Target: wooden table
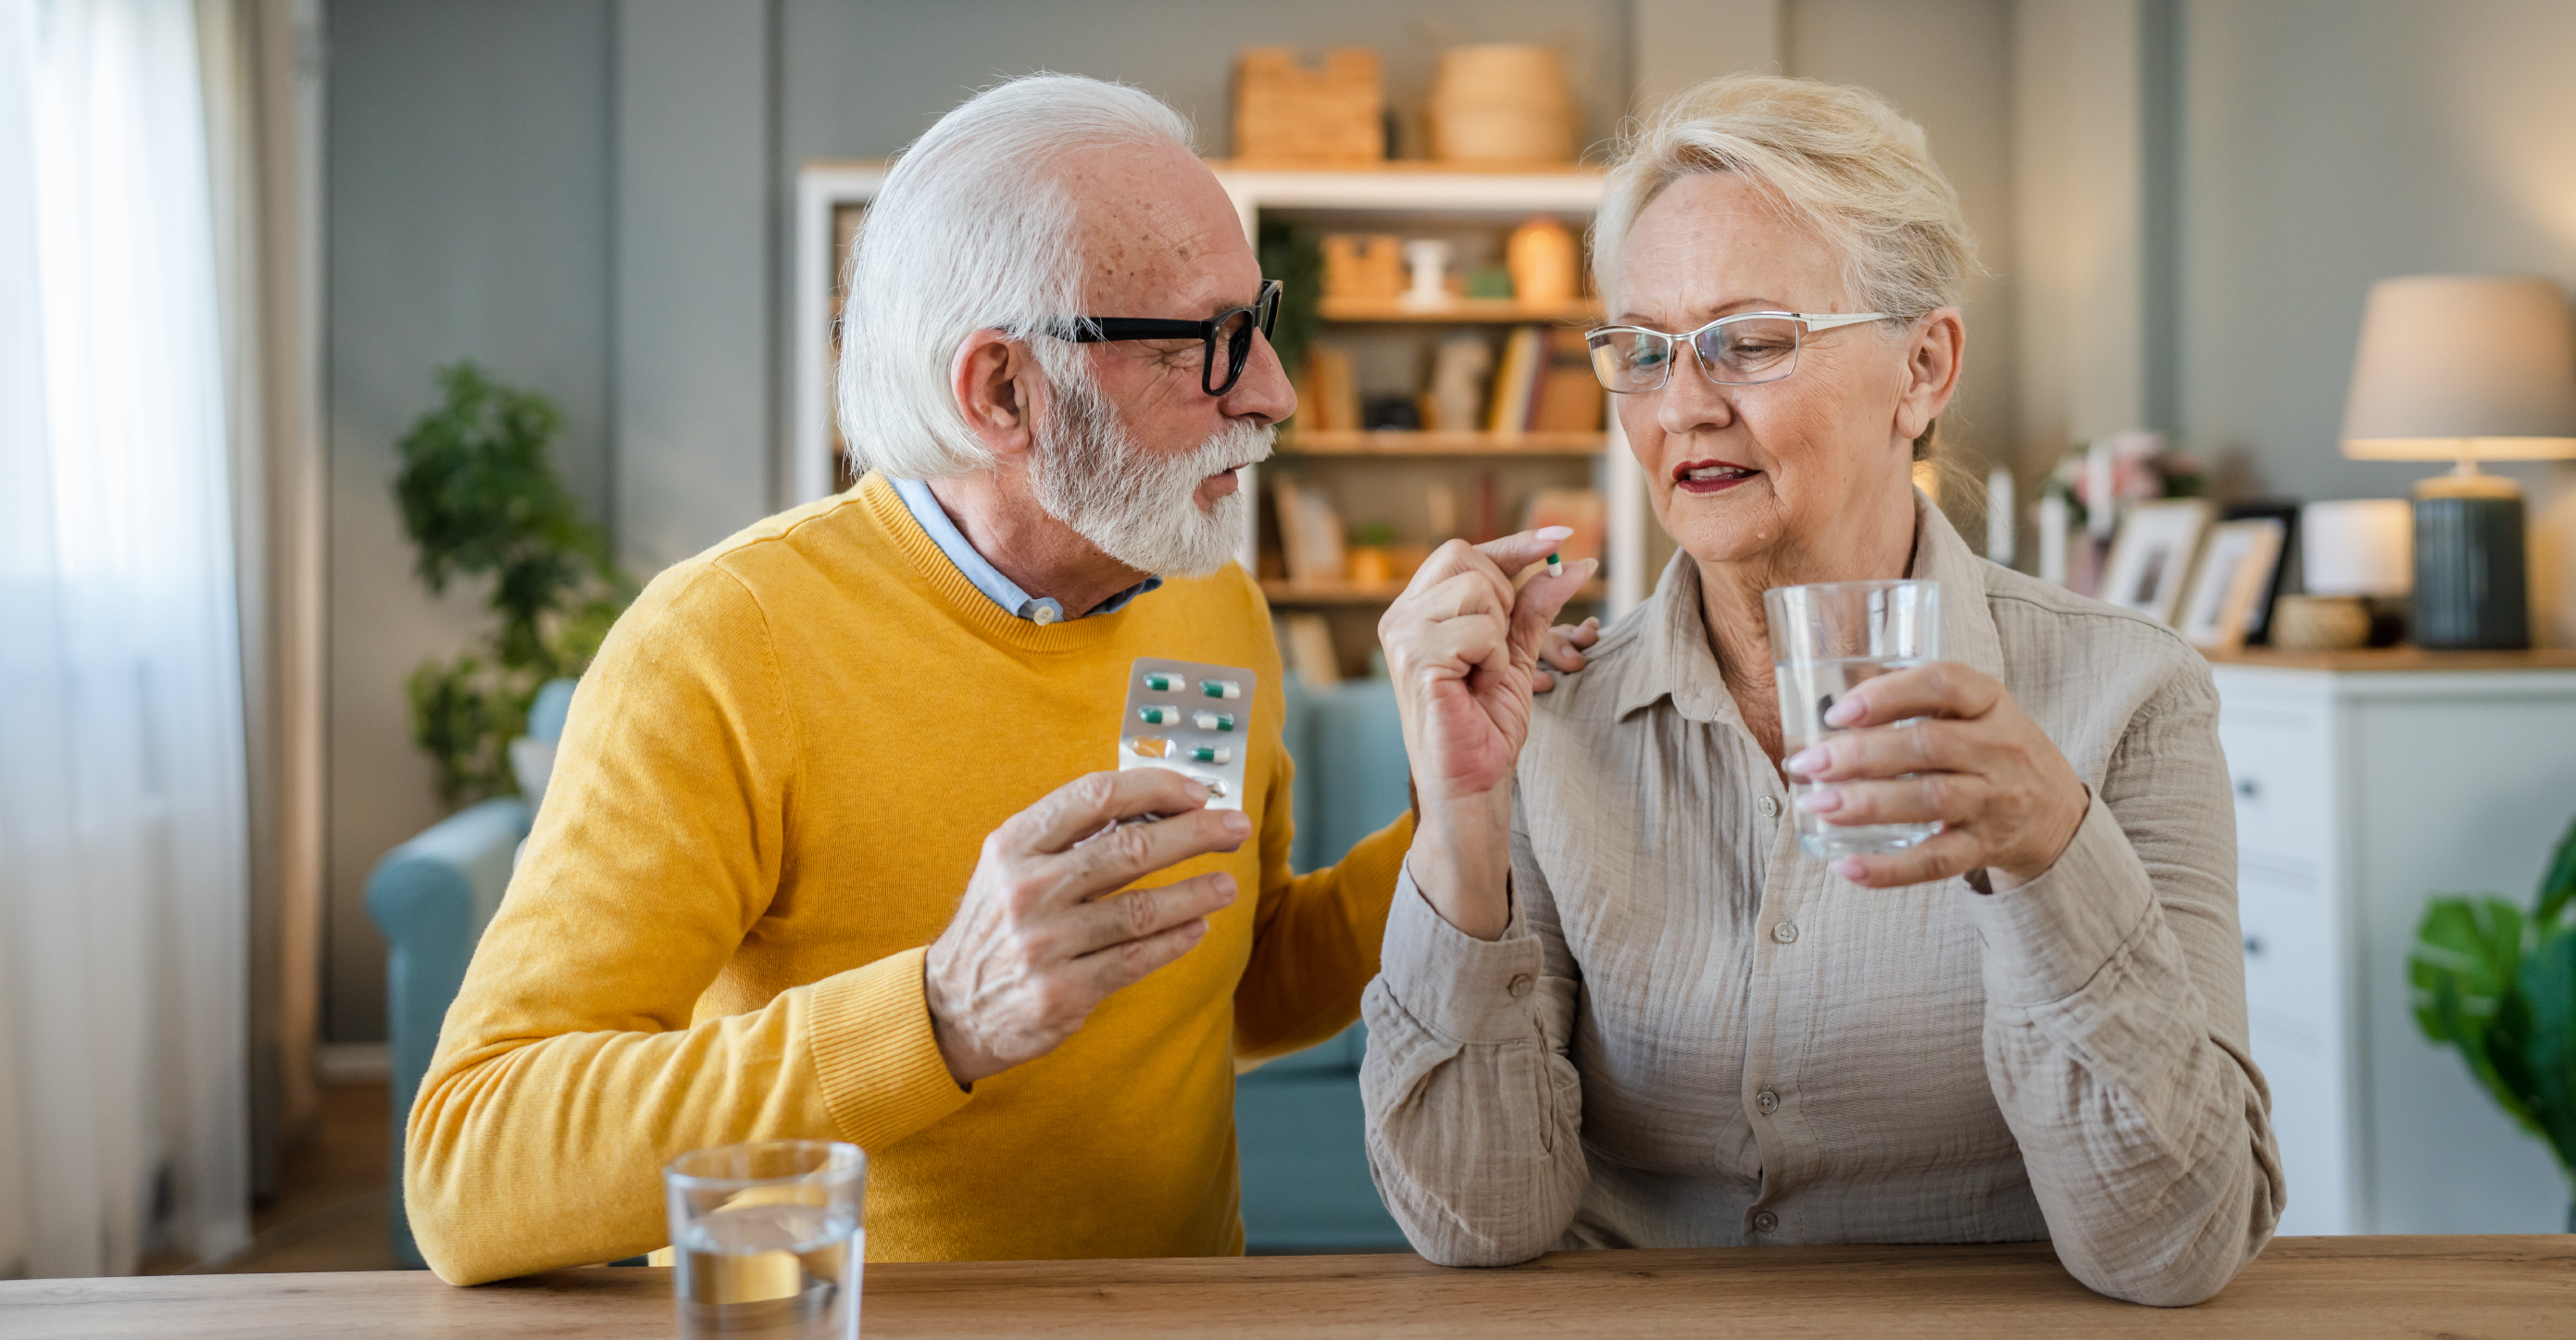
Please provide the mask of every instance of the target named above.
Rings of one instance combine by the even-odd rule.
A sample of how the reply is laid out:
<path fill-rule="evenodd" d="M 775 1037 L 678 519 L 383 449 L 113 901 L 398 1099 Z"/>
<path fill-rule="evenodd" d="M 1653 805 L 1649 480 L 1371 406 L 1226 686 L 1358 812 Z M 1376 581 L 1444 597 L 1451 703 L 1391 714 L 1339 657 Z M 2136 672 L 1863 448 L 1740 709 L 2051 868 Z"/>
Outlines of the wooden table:
<path fill-rule="evenodd" d="M 2375 1336 L 2576 1337 L 2576 1236 L 2311 1238 L 2278 1240 L 2220 1296 L 2194 1309 L 2160 1310 L 2109 1301 L 2078 1286 L 2042 1243 L 1967 1247 L 1802 1247 L 1560 1253 L 1508 1271 L 1443 1270 L 1410 1255 L 882 1265 L 867 1268 L 862 1329 L 867 1337 L 999 1335 L 1144 1339 L 1166 1336 L 1743 1336 L 1782 1340 L 1799 1337 L 2206 1336 L 2286 1338 Z M 674 1327 L 667 1270 L 596 1267 L 464 1290 L 417 1272 L 166 1277 L 0 1283 L 0 1337 L 184 1336 L 207 1340 L 268 1336 L 504 1337 L 508 1340 L 670 1336 Z"/>

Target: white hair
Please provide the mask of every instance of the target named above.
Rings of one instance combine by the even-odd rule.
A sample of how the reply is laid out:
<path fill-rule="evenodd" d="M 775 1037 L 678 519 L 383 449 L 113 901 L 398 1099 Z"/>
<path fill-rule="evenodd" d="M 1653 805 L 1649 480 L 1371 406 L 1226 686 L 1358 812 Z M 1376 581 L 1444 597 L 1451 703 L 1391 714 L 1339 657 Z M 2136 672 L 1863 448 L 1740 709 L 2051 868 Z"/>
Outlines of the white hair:
<path fill-rule="evenodd" d="M 1062 160 L 1071 152 L 1110 146 L 1171 146 L 1195 153 L 1190 121 L 1144 91 L 1087 77 L 1040 73 L 1002 83 L 957 106 L 903 152 L 868 210 L 848 270 L 837 391 L 840 422 L 856 466 L 902 479 L 950 478 L 990 466 L 993 458 L 973 434 L 950 389 L 950 367 L 960 342 L 977 329 L 998 328 L 1017 338 L 1068 331 L 1083 311 L 1086 277 L 1077 206 L 1058 175 Z M 1052 388 L 1087 383 L 1089 365 L 1075 345 L 1035 338 L 1031 350 Z"/>
<path fill-rule="evenodd" d="M 1977 265 L 1958 195 L 1933 161 L 1923 129 L 1867 89 L 1780 76 L 1736 75 L 1707 81 L 1674 99 L 1648 123 L 1626 133 L 1614 156 L 1592 240 L 1596 288 L 1614 292 L 1620 248 L 1645 208 L 1680 176 L 1732 172 L 1768 190 L 1789 217 L 1808 227 L 1839 254 L 1848 295 L 1865 307 L 1910 321 L 1941 307 L 1959 305 L 1965 278 Z"/>

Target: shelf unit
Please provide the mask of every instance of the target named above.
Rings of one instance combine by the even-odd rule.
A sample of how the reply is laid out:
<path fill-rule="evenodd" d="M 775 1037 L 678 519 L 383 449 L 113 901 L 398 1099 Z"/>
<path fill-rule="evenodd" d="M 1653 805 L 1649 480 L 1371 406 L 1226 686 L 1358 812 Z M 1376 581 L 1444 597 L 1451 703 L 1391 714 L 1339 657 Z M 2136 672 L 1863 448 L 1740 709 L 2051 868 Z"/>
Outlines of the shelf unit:
<path fill-rule="evenodd" d="M 1254 519 L 1239 556 L 1247 570 L 1258 570 L 1261 475 L 1291 467 L 1313 475 L 1377 471 L 1389 480 L 1351 486 L 1371 496 L 1393 494 L 1395 480 L 1481 461 L 1509 469 L 1566 471 L 1589 460 L 1589 484 L 1606 499 L 1605 576 L 1577 597 L 1612 618 L 1637 604 L 1647 588 L 1645 487 L 1613 415 L 1598 432 L 1505 434 L 1395 431 L 1300 432 L 1291 424 L 1270 464 L 1248 473 Z M 1489 229 L 1499 234 L 1534 215 L 1556 216 L 1581 229 L 1599 206 L 1604 182 L 1600 172 L 1579 168 L 1485 171 L 1399 162 L 1368 168 L 1299 171 L 1219 162 L 1211 165 L 1236 206 L 1248 237 L 1256 237 L 1264 213 L 1278 213 L 1322 227 L 1366 231 Z M 1392 335 L 1434 326 L 1573 325 L 1601 320 L 1600 301 L 1590 297 L 1539 305 L 1506 299 L 1456 299 L 1430 308 L 1392 300 L 1323 299 L 1317 306 L 1328 337 L 1376 328 Z M 1262 587 L 1274 606 L 1352 611 L 1391 600 L 1402 587 L 1269 580 Z M 1508 530 L 1519 518 L 1508 512 L 1500 521 Z M 1342 509 L 1349 521 L 1375 520 Z"/>
<path fill-rule="evenodd" d="M 1645 570 L 1647 517 L 1644 484 L 1612 415 L 1600 432 L 1495 434 L 1381 431 L 1283 434 L 1271 464 L 1244 472 L 1254 520 L 1241 539 L 1237 555 L 1247 571 L 1257 571 L 1261 475 L 1280 467 L 1391 472 L 1449 469 L 1480 459 L 1514 471 L 1569 470 L 1589 458 L 1591 483 L 1606 499 L 1605 578 L 1584 595 L 1612 617 L 1639 603 L 1653 575 Z M 1376 231 L 1423 219 L 1504 230 L 1534 214 L 1587 223 L 1602 196 L 1602 174 L 1585 169 L 1481 170 L 1402 162 L 1364 168 L 1306 170 L 1211 162 L 1251 238 L 1266 210 L 1349 220 L 1351 227 Z M 782 507 L 826 496 L 839 488 L 832 382 L 838 288 L 852 231 L 889 171 L 882 162 L 817 162 L 800 169 L 795 193 L 789 437 L 780 478 Z M 1429 309 L 1393 302 L 1326 301 L 1319 312 L 1328 325 L 1402 333 L 1442 325 L 1578 324 L 1600 319 L 1599 303 L 1591 298 L 1556 304 L 1460 299 Z M 1270 583 L 1274 601 L 1351 610 L 1391 599 L 1394 588 Z"/>

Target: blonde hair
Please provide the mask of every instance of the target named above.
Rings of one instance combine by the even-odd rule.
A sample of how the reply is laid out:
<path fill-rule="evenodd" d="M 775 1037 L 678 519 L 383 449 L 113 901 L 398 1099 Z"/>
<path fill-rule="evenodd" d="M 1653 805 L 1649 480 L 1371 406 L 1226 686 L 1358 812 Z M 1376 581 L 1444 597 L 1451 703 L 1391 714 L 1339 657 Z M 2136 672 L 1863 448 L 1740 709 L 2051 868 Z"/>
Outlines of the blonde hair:
<path fill-rule="evenodd" d="M 1616 149 L 1590 243 L 1597 290 L 1613 293 L 1621 247 L 1643 211 L 1673 182 L 1689 174 L 1732 172 L 1764 188 L 1788 218 L 1808 228 L 1841 258 L 1844 287 L 1860 307 L 1911 322 L 1939 308 L 1960 306 L 1965 280 L 1978 264 L 1957 194 L 1934 162 L 1923 130 L 1877 95 L 1859 87 L 1777 76 L 1737 75 L 1710 80 L 1670 101 L 1652 120 L 1624 132 Z M 1917 459 L 1928 457 L 1933 434 L 1929 429 L 1915 446 Z"/>

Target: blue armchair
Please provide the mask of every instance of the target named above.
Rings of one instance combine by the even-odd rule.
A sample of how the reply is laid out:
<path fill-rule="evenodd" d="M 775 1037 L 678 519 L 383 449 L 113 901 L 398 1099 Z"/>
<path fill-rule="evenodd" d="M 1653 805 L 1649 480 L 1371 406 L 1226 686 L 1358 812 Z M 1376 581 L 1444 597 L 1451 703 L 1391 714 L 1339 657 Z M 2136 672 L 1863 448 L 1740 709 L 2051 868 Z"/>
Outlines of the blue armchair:
<path fill-rule="evenodd" d="M 531 827 L 532 807 L 520 798 L 484 801 L 434 825 L 384 856 L 366 886 L 369 911 L 388 940 L 394 1142 L 392 1239 L 396 1259 L 409 1268 L 424 1266 L 402 1210 L 402 1129 L 475 945 L 506 890 L 516 851 Z M 1366 1034 L 1358 1025 L 1326 1043 L 1239 1075 L 1236 1103 L 1247 1249 L 1255 1253 L 1341 1252 L 1404 1248 L 1405 1240 L 1378 1198 L 1366 1164 L 1357 1074 Z M 1329 864 L 1407 807 L 1407 768 L 1391 686 L 1377 679 L 1309 691 L 1287 676 L 1285 742 L 1299 766 L 1293 799 L 1299 824 L 1290 862 L 1299 872 Z M 564 679 L 546 686 L 531 712 L 528 740 L 541 748 L 520 750 L 524 791 L 541 796 L 542 762 L 561 735 L 574 684 Z"/>

